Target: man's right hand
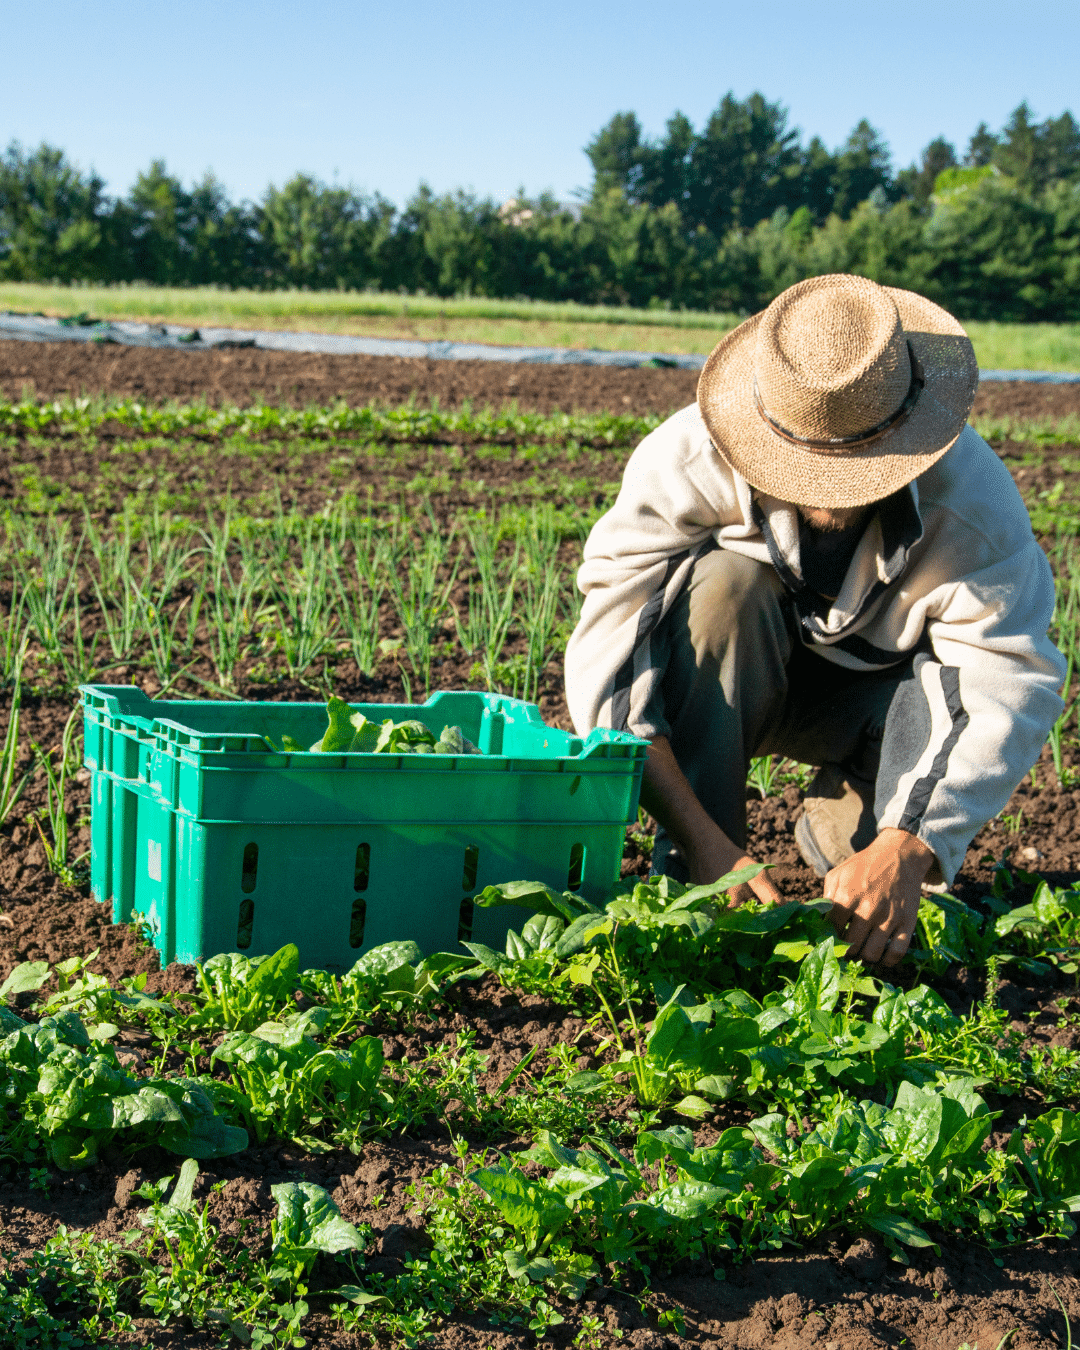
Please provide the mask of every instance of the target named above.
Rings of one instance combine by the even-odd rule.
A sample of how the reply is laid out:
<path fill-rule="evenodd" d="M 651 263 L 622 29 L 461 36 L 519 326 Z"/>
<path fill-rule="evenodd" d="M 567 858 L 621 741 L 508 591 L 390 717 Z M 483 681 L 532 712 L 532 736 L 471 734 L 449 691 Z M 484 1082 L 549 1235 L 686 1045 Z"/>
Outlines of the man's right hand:
<path fill-rule="evenodd" d="M 754 860 L 735 844 L 705 811 L 678 765 L 668 740 L 662 736 L 652 740 L 644 774 L 641 795 L 642 804 L 664 828 L 686 861 L 692 884 L 708 884 L 731 872 L 754 864 Z M 740 905 L 752 896 L 768 904 L 781 903 L 781 896 L 763 871 L 751 881 L 732 890 L 733 903 Z"/>

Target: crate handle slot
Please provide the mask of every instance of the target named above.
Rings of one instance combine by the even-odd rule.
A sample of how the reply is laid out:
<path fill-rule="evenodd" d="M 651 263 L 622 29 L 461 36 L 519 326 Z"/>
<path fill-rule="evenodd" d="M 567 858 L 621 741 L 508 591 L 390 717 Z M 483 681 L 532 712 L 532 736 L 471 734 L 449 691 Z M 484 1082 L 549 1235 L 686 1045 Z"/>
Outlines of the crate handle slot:
<path fill-rule="evenodd" d="M 462 882 L 463 889 L 470 892 L 475 888 L 478 869 L 478 861 L 479 851 L 477 845 L 471 845 L 465 848 Z"/>
<path fill-rule="evenodd" d="M 368 886 L 370 870 L 370 845 L 366 843 L 360 843 L 357 848 L 355 857 L 353 886 L 356 892 L 363 892 Z"/>
<path fill-rule="evenodd" d="M 245 895 L 249 895 L 255 890 L 257 877 L 259 848 L 257 843 L 251 842 L 244 847 L 242 864 L 241 889 Z"/>
<path fill-rule="evenodd" d="M 461 902 L 459 910 L 458 937 L 459 943 L 471 940 L 473 931 L 474 903 L 472 897 L 464 897 Z"/>
<path fill-rule="evenodd" d="M 366 917 L 366 900 L 361 896 L 356 896 L 352 902 L 350 919 L 349 940 L 350 947 L 355 949 L 360 947 L 363 942 Z"/>
<path fill-rule="evenodd" d="M 254 913 L 255 908 L 253 899 L 245 898 L 240 901 L 239 906 L 236 948 L 243 950 L 250 948 L 252 941 Z"/>
<path fill-rule="evenodd" d="M 570 853 L 567 881 L 567 888 L 571 891 L 577 891 L 582 884 L 586 851 L 584 845 L 579 842 L 572 846 Z"/>

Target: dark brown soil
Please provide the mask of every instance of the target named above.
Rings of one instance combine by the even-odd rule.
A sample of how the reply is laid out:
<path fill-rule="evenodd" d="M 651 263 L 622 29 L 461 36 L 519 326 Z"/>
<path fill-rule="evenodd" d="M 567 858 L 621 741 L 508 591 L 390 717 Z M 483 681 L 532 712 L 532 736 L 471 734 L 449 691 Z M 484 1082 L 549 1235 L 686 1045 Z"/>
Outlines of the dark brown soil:
<path fill-rule="evenodd" d="M 580 1310 L 566 1306 L 567 1324 L 550 1332 L 544 1344 L 570 1346 L 586 1311 L 605 1325 L 598 1344 L 652 1350 L 688 1346 L 838 1350 L 897 1347 L 994 1350 L 1010 1330 L 1009 1350 L 1065 1346 L 1068 1328 L 1053 1294 L 1058 1292 L 1074 1325 L 1080 1323 L 1080 1239 L 991 1252 L 975 1244 L 944 1242 L 940 1253 L 918 1252 L 907 1269 L 893 1262 L 876 1242 L 865 1238 L 784 1251 L 715 1274 L 711 1264 L 687 1266 L 658 1281 L 652 1315 L 616 1289 L 591 1290 Z M 0 342 L 0 388 L 12 396 L 30 381 L 40 395 L 105 391 L 150 398 L 195 396 L 241 403 L 256 393 L 291 401 L 397 402 L 408 396 L 495 405 L 511 397 L 528 407 L 665 411 L 693 398 L 693 373 L 423 362 L 249 352 L 188 353 Z M 348 1218 L 375 1231 L 367 1267 L 394 1274 L 426 1244 L 407 1186 L 454 1157 L 448 1125 L 435 1121 L 411 1135 L 367 1144 L 362 1153 L 308 1154 L 292 1146 L 253 1147 L 238 1157 L 203 1164 L 197 1190 L 226 1234 L 254 1241 L 267 1230 L 272 1183 L 304 1177 L 329 1189 Z M 42 806 L 40 774 L 12 819 L 0 831 L 0 980 L 19 960 L 63 958 L 102 949 L 94 967 L 114 980 L 146 970 L 150 989 L 191 990 L 189 969 L 158 970 L 157 955 L 80 891 L 63 887 L 46 869 L 43 849 L 25 811 Z M 87 1172 L 68 1177 L 52 1172 L 44 1192 L 22 1174 L 0 1180 L 0 1223 L 6 1251 L 38 1248 L 62 1223 L 112 1237 L 137 1224 L 137 1185 L 176 1170 L 176 1158 L 149 1149 L 132 1160 L 110 1153 Z M 1080 791 L 1060 789 L 1045 753 L 1033 782 L 1024 780 L 1005 813 L 974 840 L 954 891 L 975 904 L 990 886 L 992 861 L 1003 857 L 1058 884 L 1080 883 Z M 578 1037 L 583 1056 L 594 1044 L 572 1009 L 509 993 L 489 979 L 454 989 L 437 1024 L 408 1034 L 386 1029 L 385 1050 L 394 1059 L 472 1028 L 492 1082 L 499 1081 L 530 1045 L 549 1046 Z M 790 786 L 780 796 L 750 804 L 750 852 L 775 864 L 774 877 L 786 897 L 813 898 L 821 886 L 800 860 L 792 835 L 802 793 Z M 998 987 L 997 998 L 1029 1040 L 1072 1045 L 1076 1032 L 1057 1026 L 1062 1006 L 1077 1007 L 1071 987 L 1007 980 Z M 1080 386 L 987 385 L 980 393 L 979 411 L 1037 417 L 1080 411 Z M 439 1348 L 526 1350 L 536 1339 L 493 1330 L 482 1317 L 455 1321 L 435 1338 Z M 69 705 L 59 700 L 28 698 L 24 706 L 25 733 L 46 747 L 58 743 Z M 162 1328 L 146 1320 L 133 1344 L 210 1350 L 217 1336 Z M 65 482 L 93 468 L 78 458 L 86 450 L 37 448 L 40 471 Z M 374 681 L 341 683 L 346 698 L 400 699 L 401 681 L 386 668 Z M 958 1010 L 984 994 L 980 975 L 949 971 L 939 988 Z M 74 854 L 87 847 L 88 783 L 79 780 L 70 787 Z M 309 1345 L 359 1346 L 323 1313 L 308 1324 Z M 241 683 L 242 697 L 311 698 L 311 690 L 278 681 L 270 692 L 263 683 Z M 553 674 L 541 704 L 548 721 L 566 723 L 565 702 Z M 1000 1099 L 1001 1127 L 1042 1107 L 1035 1099 Z M 437 672 L 436 687 L 462 687 L 468 664 L 449 659 Z M 686 1337 L 657 1322 L 655 1312 L 677 1305 L 685 1312 Z M 624 872 L 646 871 L 645 855 L 628 839 Z M 300 471 L 283 450 L 273 473 L 284 485 Z M 505 482 L 552 468 L 522 465 L 505 469 Z M 315 1288 L 339 1279 L 332 1265 L 316 1269 Z M 112 673 L 135 679 L 153 690 L 143 671 Z M 125 1037 L 130 1054 L 142 1053 L 137 1037 Z M 1054 470 L 1032 485 L 1052 487 Z M 214 478 L 209 462 L 198 490 Z M 1025 899 L 1031 888 L 1020 886 L 1011 899 Z M 596 464 L 595 482 L 611 476 Z"/>
<path fill-rule="evenodd" d="M 697 373 L 683 370 L 440 360 L 352 355 L 345 356 L 252 350 L 188 352 L 165 349 L 1 341 L 0 346 L 0 390 L 14 398 L 29 386 L 39 398 L 100 393 L 153 400 L 206 398 L 212 404 L 249 403 L 258 399 L 301 406 L 344 399 L 351 404 L 401 404 L 414 396 L 425 404 L 435 397 L 443 407 L 470 401 L 477 406 L 500 406 L 509 401 L 529 410 L 665 412 L 694 401 Z"/>
<path fill-rule="evenodd" d="M 201 518 L 208 496 L 219 501 L 226 492 L 254 513 L 272 514 L 277 504 L 306 513 L 322 511 L 328 500 L 349 496 L 365 507 L 404 505 L 420 513 L 428 500 L 445 522 L 471 507 L 530 505 L 546 497 L 572 501 L 576 513 L 604 510 L 613 498 L 627 453 L 626 448 L 584 444 L 540 445 L 508 436 L 498 444 L 470 444 L 464 436 L 443 442 L 366 443 L 346 438 L 231 443 L 212 437 L 146 441 L 108 426 L 88 440 L 29 437 L 20 439 L 13 453 L 0 459 L 0 499 L 16 503 L 32 489 L 55 510 L 72 509 L 81 514 L 83 503 L 95 516 L 157 508 Z"/>
<path fill-rule="evenodd" d="M 1054 384 L 1019 382 L 984 382 L 978 389 L 973 410 L 973 416 L 1009 417 L 1024 419 L 1056 418 L 1080 412 L 1080 383 Z"/>
<path fill-rule="evenodd" d="M 443 406 L 456 406 L 467 400 L 478 406 L 516 402 L 523 410 L 667 412 L 694 401 L 698 372 L 683 370 L 416 359 L 410 358 L 329 355 L 252 350 L 196 352 L 74 343 L 50 344 L 2 340 L 0 344 L 0 390 L 11 399 L 28 387 L 40 398 L 104 394 L 153 400 L 206 398 L 210 403 L 247 403 L 257 398 L 300 406 L 343 399 L 352 404 L 399 404 L 413 397 L 424 403 L 436 397 Z M 986 383 L 978 391 L 974 414 L 1044 417 L 1080 412 L 1080 385 Z"/>

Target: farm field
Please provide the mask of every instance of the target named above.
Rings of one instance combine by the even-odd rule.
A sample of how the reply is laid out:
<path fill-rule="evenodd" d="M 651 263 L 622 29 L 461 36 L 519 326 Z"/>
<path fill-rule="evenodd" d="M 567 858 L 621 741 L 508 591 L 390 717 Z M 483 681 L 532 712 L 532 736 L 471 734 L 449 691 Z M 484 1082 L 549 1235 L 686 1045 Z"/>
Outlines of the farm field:
<path fill-rule="evenodd" d="M 0 1117 L 0 1343 L 16 1345 L 289 1346 L 592 1347 L 999 1347 L 1063 1346 L 1080 1320 L 1080 1248 L 1066 1202 L 1080 1191 L 1080 896 L 1080 759 L 1074 710 L 1007 809 L 975 839 L 951 897 L 929 897 L 916 955 L 889 976 L 840 966 L 813 904 L 757 914 L 686 899 L 645 884 L 652 822 L 628 829 L 622 868 L 629 897 L 582 923 L 574 895 L 533 894 L 538 917 L 505 949 L 447 963 L 398 948 L 338 981 L 298 969 L 290 951 L 162 970 L 138 923 L 116 926 L 87 893 L 89 792 L 72 690 L 89 679 L 178 697 L 396 702 L 446 688 L 495 689 L 537 701 L 549 723 L 568 728 L 559 661 L 577 611 L 571 579 L 587 529 L 613 498 L 629 450 L 669 411 L 693 399 L 693 373 L 67 347 L 0 342 L 0 600 L 0 982 Z M 1080 580 L 1080 388 L 998 384 L 981 390 L 974 417 L 1015 476 L 1058 575 L 1058 641 L 1075 651 Z M 760 761 L 749 785 L 752 854 L 770 862 L 785 900 L 813 902 L 820 891 L 793 844 L 805 768 Z"/>
<path fill-rule="evenodd" d="M 740 315 L 519 300 L 500 300 L 355 292 L 255 291 L 139 286 L 70 286 L 0 281 L 0 309 L 62 317 L 86 312 L 98 318 L 271 330 L 275 329 L 438 341 L 707 355 L 721 335 L 739 322 Z M 981 368 L 1080 372 L 1080 324 L 971 322 L 966 323 Z"/>

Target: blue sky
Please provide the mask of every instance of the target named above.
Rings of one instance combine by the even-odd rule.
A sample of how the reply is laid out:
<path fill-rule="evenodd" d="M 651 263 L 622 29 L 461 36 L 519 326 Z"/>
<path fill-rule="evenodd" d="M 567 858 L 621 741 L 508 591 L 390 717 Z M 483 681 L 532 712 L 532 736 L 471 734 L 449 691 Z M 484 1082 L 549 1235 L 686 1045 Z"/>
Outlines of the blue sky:
<path fill-rule="evenodd" d="M 46 139 L 103 176 L 114 194 L 125 191 L 138 171 L 159 155 L 186 182 L 212 168 L 234 197 L 253 197 L 299 170 L 404 201 L 422 178 L 439 191 L 461 186 L 503 200 L 518 189 L 552 189 L 563 200 L 591 179 L 582 147 L 616 110 L 633 109 L 651 135 L 679 108 L 699 126 L 729 88 L 740 98 L 756 89 L 788 106 L 791 123 L 835 146 L 864 115 L 887 137 L 898 167 L 908 164 L 934 135 L 944 134 L 962 147 L 980 119 L 997 129 L 1023 97 L 1040 118 L 1069 108 L 1080 117 L 1080 7 L 1075 0 L 949 0 L 762 2 L 686 0 L 670 8 L 656 0 L 549 0 L 540 6 L 485 0 L 396 3 L 254 0 L 0 0 L 0 26 L 5 56 L 0 84 L 0 149 L 14 138 L 31 147 Z"/>

